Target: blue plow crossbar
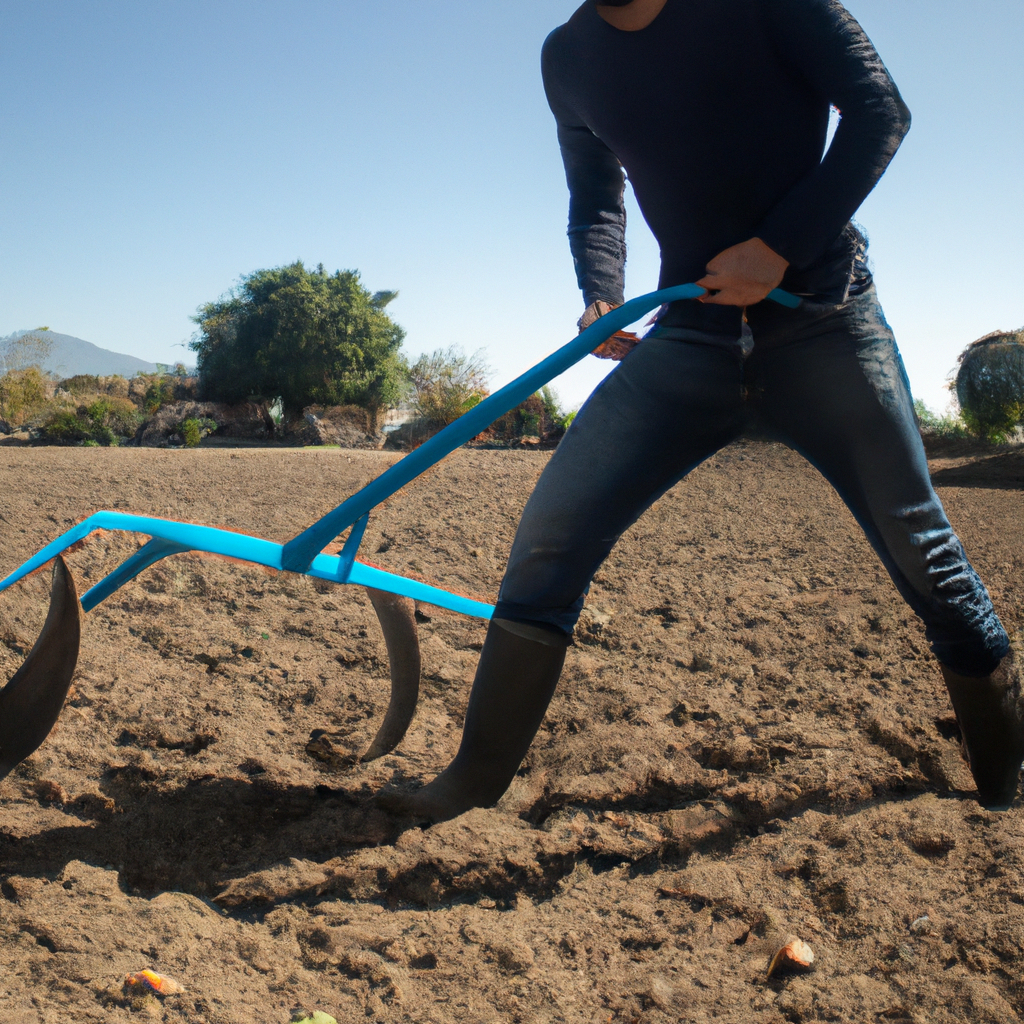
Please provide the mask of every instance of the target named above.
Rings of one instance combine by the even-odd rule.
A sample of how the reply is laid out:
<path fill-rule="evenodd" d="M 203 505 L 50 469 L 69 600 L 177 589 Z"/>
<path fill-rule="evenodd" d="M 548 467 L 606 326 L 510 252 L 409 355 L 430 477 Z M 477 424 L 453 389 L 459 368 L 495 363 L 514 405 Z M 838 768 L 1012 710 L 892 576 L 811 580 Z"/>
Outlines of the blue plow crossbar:
<path fill-rule="evenodd" d="M 355 557 L 371 510 L 433 465 L 478 434 L 615 334 L 662 304 L 701 297 L 706 291 L 696 284 L 684 284 L 640 296 L 607 313 L 563 347 L 484 400 L 284 545 L 256 537 L 212 527 L 110 511 L 98 511 L 54 540 L 0 582 L 1 592 L 98 529 L 148 534 L 152 539 L 81 597 L 81 606 L 86 613 L 152 564 L 172 554 L 198 550 L 339 583 L 361 585 L 407 597 L 470 616 L 489 619 L 494 607 L 360 562 Z M 352 528 L 339 555 L 322 554 L 323 548 L 348 528 Z M 789 308 L 800 306 L 800 299 L 776 288 L 768 297 Z"/>

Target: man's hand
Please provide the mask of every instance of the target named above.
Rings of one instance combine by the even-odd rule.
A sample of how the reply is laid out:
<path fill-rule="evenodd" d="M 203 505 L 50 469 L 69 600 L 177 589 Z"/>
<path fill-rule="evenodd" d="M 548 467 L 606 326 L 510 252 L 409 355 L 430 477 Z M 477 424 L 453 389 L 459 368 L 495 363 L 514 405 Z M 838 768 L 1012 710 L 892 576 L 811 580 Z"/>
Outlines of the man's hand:
<path fill-rule="evenodd" d="M 619 330 L 591 353 L 599 358 L 621 361 L 635 347 L 639 340 L 636 334 Z M 589 305 L 577 323 L 580 333 L 603 316 L 617 306 L 598 300 Z"/>
<path fill-rule="evenodd" d="M 786 260 L 756 237 L 722 251 L 708 263 L 706 276 L 695 283 L 707 289 L 708 294 L 698 300 L 704 303 L 746 307 L 760 302 L 779 285 L 789 264 Z"/>

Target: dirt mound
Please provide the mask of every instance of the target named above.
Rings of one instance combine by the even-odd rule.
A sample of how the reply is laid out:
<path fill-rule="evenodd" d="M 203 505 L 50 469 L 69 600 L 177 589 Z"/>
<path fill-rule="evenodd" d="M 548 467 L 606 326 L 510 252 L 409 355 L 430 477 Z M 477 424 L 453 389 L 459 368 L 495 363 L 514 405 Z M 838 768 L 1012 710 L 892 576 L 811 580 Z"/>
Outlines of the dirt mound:
<path fill-rule="evenodd" d="M 320 1009 L 345 1022 L 603 1022 L 1019 1021 L 1024 1008 L 1019 962 L 1023 933 L 1024 818 L 980 811 L 958 750 L 955 725 L 921 630 L 834 493 L 800 458 L 774 445 L 737 444 L 668 493 L 622 540 L 596 579 L 554 703 L 517 779 L 499 805 L 427 830 L 404 830 L 370 801 L 376 790 L 428 779 L 454 755 L 484 624 L 421 606 L 424 676 L 420 706 L 407 738 L 393 754 L 370 764 L 334 768 L 305 749 L 315 729 L 364 748 L 380 723 L 389 690 L 384 642 L 362 591 L 193 554 L 158 563 L 86 616 L 79 669 L 61 722 L 42 748 L 0 785 L 0 931 L 5 948 L 0 1020 L 131 1021 L 147 1009 L 158 1021 L 283 1024 L 298 1010 Z M 210 523 L 283 541 L 396 461 L 396 454 L 363 450 L 0 449 L 1 575 L 97 507 Z M 371 515 L 362 556 L 384 567 L 492 601 L 519 515 L 548 454 L 530 451 L 459 451 Z M 948 511 L 1017 640 L 1024 610 L 1020 488 L 996 464 L 962 456 L 935 465 Z M 48 571 L 0 596 L 0 680 L 14 674 L 45 618 Z M 68 557 L 82 590 L 139 547 L 136 537 L 101 533 Z M 810 972 L 766 974 L 770 957 L 790 935 L 810 943 L 816 960 Z M 149 967 L 173 977 L 186 991 L 165 997 L 124 992 L 123 976 Z"/>
<path fill-rule="evenodd" d="M 385 435 L 376 428 L 369 413 L 364 409 L 357 406 L 339 406 L 333 407 L 311 406 L 303 410 L 302 417 L 289 425 L 284 434 L 285 440 L 290 443 L 304 445 L 335 445 L 346 448 L 379 450 L 384 445 Z"/>

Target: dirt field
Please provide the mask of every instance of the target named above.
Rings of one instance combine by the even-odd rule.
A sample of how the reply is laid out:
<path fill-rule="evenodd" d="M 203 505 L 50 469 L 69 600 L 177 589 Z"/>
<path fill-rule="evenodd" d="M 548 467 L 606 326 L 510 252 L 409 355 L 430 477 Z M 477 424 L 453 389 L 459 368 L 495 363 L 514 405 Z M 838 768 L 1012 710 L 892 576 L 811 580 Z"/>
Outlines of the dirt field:
<path fill-rule="evenodd" d="M 86 616 L 81 658 L 69 702 L 52 737 L 0 787 L 0 1024 L 146 1020 L 219 1024 L 285 1024 L 299 1011 L 324 1010 L 340 1022 L 648 1024 L 667 1022 L 1014 1022 L 1024 1017 L 1024 821 L 1020 807 L 1000 816 L 979 809 L 958 751 L 953 718 L 921 632 L 837 497 L 798 456 L 776 446 L 733 445 L 673 490 L 626 536 L 596 581 L 552 709 L 516 783 L 499 805 L 430 829 L 402 831 L 369 801 L 378 788 L 429 779 L 454 754 L 484 625 L 424 606 L 419 618 L 425 671 L 420 709 L 401 748 L 374 764 L 334 767 L 305 752 L 312 730 L 328 730 L 341 751 L 365 748 L 386 708 L 388 685 L 384 644 L 365 592 L 200 556 L 175 556 L 152 569 Z M 106 507 L 224 526 L 283 541 L 396 460 L 397 454 L 336 450 L 0 449 L 0 577 L 88 512 Z M 522 505 L 548 456 L 542 452 L 460 451 L 372 515 L 362 553 L 376 564 L 492 600 Z M 950 516 L 1018 643 L 1024 615 L 1023 455 L 960 455 L 931 464 Z M 0 681 L 11 677 L 40 630 L 46 609 L 48 568 L 0 597 Z M 140 544 L 132 535 L 102 534 L 68 557 L 81 593 Z M 791 934 L 812 945 L 814 970 L 765 977 L 769 956 Z M 122 978 L 146 967 L 171 975 L 184 993 L 128 1000 Z"/>

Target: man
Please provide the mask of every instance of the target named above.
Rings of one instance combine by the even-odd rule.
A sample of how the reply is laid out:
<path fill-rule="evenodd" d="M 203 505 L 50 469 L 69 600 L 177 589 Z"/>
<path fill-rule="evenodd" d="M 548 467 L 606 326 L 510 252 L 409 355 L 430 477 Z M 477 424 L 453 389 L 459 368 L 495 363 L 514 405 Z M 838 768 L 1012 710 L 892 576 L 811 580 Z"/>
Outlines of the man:
<path fill-rule="evenodd" d="M 1008 639 L 931 486 L 902 361 L 878 303 L 865 258 L 866 242 L 849 220 L 892 159 L 910 123 L 909 112 L 868 38 L 838 0 L 589 0 L 545 41 L 542 62 L 546 94 L 556 119 L 570 194 L 569 238 L 585 308 L 581 329 L 624 300 L 624 167 L 662 252 L 661 288 L 694 281 L 708 290 L 704 298 L 663 308 L 655 327 L 637 347 L 615 339 L 597 352 L 623 361 L 586 402 L 539 480 L 520 523 L 473 687 L 460 749 L 453 763 L 427 787 L 391 803 L 422 818 L 441 820 L 496 801 L 509 785 L 546 711 L 590 580 L 619 537 L 656 498 L 717 449 L 749 431 L 781 439 L 809 459 L 845 499 L 903 596 L 923 620 L 960 724 L 981 804 L 1005 810 L 1015 798 L 1024 748 L 1024 703 Z M 804 299 L 797 311 L 764 300 L 779 285 Z M 832 105 L 842 113 L 833 143 L 822 159 Z"/>

